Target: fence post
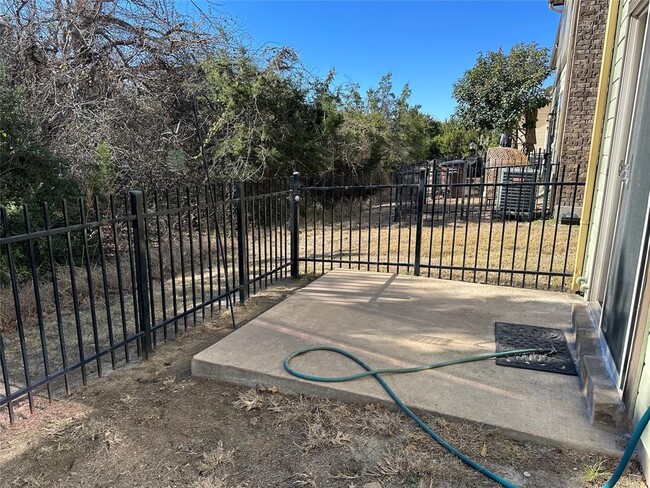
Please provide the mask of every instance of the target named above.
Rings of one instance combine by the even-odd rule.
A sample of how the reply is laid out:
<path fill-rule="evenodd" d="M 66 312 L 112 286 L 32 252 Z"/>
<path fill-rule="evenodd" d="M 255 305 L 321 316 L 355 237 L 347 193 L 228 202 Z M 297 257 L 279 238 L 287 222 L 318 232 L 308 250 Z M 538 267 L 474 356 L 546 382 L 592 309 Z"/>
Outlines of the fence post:
<path fill-rule="evenodd" d="M 11 386 L 9 378 L 9 371 L 5 351 L 5 346 L 3 340 L 3 333 L 0 329 L 0 368 L 4 385 L 4 393 L 9 416 L 10 423 L 13 424 L 15 420 L 13 405 L 13 400 L 11 392 Z M 7 220 L 6 210 L 4 207 L 0 207 L 0 238 L 8 237 Z M 7 254 L 12 251 L 7 247 Z M 0 247 L 1 252 L 2 247 Z"/>
<path fill-rule="evenodd" d="M 291 200 L 290 215 L 291 239 L 291 274 L 292 278 L 299 278 L 299 224 L 298 220 L 299 212 L 299 202 L 300 198 L 299 193 L 299 172 L 293 172 L 291 179 L 291 191 L 290 196 Z"/>
<path fill-rule="evenodd" d="M 153 349 L 153 338 L 151 327 L 149 296 L 149 285 L 147 269 L 147 257 L 145 235 L 144 203 L 142 191 L 130 191 L 131 214 L 136 217 L 133 221 L 133 232 L 134 248 L 136 289 L 138 308 L 138 319 L 140 331 L 144 333 L 142 340 L 142 345 L 145 359 L 148 359 L 149 355 Z"/>
<path fill-rule="evenodd" d="M 240 302 L 244 302 L 249 297 L 249 283 L 248 248 L 248 228 L 246 206 L 245 200 L 246 195 L 244 182 L 237 182 L 235 186 L 235 195 L 236 201 L 238 248 L 238 262 L 239 292 Z"/>
<path fill-rule="evenodd" d="M 423 216 L 425 199 L 426 183 L 426 178 L 427 174 L 425 168 L 419 168 L 417 203 L 416 236 L 415 247 L 414 270 L 415 277 L 420 275 L 420 274 L 422 239 L 423 223 Z"/>

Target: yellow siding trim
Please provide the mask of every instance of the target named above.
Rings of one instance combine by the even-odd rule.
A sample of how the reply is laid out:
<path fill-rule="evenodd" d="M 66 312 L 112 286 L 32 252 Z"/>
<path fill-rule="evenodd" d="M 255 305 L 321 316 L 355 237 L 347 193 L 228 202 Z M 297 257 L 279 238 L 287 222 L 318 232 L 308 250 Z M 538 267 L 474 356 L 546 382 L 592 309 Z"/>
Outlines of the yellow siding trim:
<path fill-rule="evenodd" d="M 593 128 L 592 133 L 581 216 L 572 284 L 572 291 L 578 291 L 580 286 L 577 279 L 582 276 L 583 272 L 594 191 L 596 184 L 597 168 L 607 102 L 609 79 L 611 68 L 617 27 L 619 4 L 619 0 L 612 0 L 609 5 L 603 51 L 603 56 L 601 65 Z"/>

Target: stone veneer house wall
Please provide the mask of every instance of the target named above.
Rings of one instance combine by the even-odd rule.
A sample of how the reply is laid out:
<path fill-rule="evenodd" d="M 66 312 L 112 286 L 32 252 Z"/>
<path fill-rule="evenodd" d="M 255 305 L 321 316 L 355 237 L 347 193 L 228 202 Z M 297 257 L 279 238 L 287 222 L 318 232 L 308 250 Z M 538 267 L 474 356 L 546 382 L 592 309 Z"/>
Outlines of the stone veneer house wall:
<path fill-rule="evenodd" d="M 551 145 L 554 161 L 566 166 L 565 179 L 569 181 L 584 181 L 590 149 L 592 131 L 608 8 L 608 0 L 553 0 L 552 5 L 564 5 L 550 65 L 556 70 L 553 97 L 553 103 L 555 114 L 554 140 Z M 578 187 L 577 208 L 574 213 L 579 215 L 583 199 L 583 189 Z M 567 196 L 567 201 L 561 201 L 560 205 L 571 205 Z M 560 209 L 560 214 L 567 213 L 568 209 Z"/>

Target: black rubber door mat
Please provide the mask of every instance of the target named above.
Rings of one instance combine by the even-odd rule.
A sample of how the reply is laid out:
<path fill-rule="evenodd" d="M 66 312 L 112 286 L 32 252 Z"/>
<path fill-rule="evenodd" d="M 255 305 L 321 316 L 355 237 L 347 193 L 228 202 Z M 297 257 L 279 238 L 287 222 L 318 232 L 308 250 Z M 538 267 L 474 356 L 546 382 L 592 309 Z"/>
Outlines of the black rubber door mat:
<path fill-rule="evenodd" d="M 568 347 L 567 341 L 561 329 L 549 328 L 529 325 L 495 322 L 496 352 L 504 352 L 518 349 L 535 348 L 549 349 L 553 348 L 557 351 L 551 355 L 541 354 L 533 354 L 496 358 L 496 365 L 571 375 L 577 375 L 577 371 Z"/>

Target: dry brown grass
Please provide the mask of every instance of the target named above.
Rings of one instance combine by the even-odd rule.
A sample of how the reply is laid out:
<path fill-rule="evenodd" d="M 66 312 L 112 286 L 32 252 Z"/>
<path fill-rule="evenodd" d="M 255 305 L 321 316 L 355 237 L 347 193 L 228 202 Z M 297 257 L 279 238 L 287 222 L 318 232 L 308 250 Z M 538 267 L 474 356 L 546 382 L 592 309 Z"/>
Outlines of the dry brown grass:
<path fill-rule="evenodd" d="M 208 236 L 205 221 L 200 236 L 196 224 L 190 245 L 189 233 L 179 235 L 175 228 L 170 242 L 168 238 L 166 223 L 162 222 L 160 234 L 162 238 L 158 242 L 151 234 L 149 242 L 149 254 L 150 264 L 148 272 L 154 291 L 154 307 L 162 312 L 162 289 L 165 288 L 165 300 L 169 305 L 165 312 L 171 312 L 172 282 L 177 286 L 177 293 L 181 293 L 183 281 L 191 296 L 192 266 L 196 289 L 200 296 L 202 287 L 207 294 L 211 283 L 214 290 L 225 289 L 225 273 L 227 268 L 231 287 L 237 275 L 237 238 L 220 229 L 221 247 L 217 245 L 216 235 L 212 227 Z M 56 281 L 60 306 L 63 315 L 72 311 L 75 298 L 81 310 L 89 306 L 92 286 L 92 296 L 98 308 L 105 307 L 104 273 L 108 285 L 106 289 L 111 303 L 116 302 L 121 291 L 128 303 L 131 299 L 132 277 L 127 244 L 123 241 L 119 256 L 121 282 L 118 278 L 117 260 L 111 243 L 107 244 L 106 263 L 103 269 L 97 260 L 91 264 L 89 285 L 88 273 L 85 267 L 74 266 L 76 294 L 73 294 L 71 271 L 67 264 L 57 264 Z M 253 279 L 254 275 L 282 264 L 280 257 L 285 248 L 285 236 L 279 227 L 267 227 L 266 232 L 266 243 L 249 236 L 249 270 Z M 19 283 L 18 289 L 21 317 L 27 327 L 37 325 L 37 307 L 35 290 L 31 279 Z M 13 291 L 10 286 L 0 286 L 0 332 L 15 330 L 17 321 Z M 56 312 L 53 282 L 51 272 L 40 270 L 39 286 L 40 304 L 46 319 Z M 228 263 L 224 265 L 223 258 L 224 252 Z M 177 301 L 182 304 L 182 296 Z M 252 220 L 251 226 L 257 224 Z"/>
<path fill-rule="evenodd" d="M 556 220 L 521 221 L 492 219 L 454 221 L 449 215 L 433 217 L 425 215 L 422 233 L 421 276 L 494 284 L 566 291 L 571 279 L 547 274 L 572 273 L 575 256 L 575 242 L 578 230 L 575 226 L 560 225 Z M 399 223 L 391 218 L 390 209 L 384 204 L 365 202 L 360 213 L 358 200 L 354 205 L 351 225 L 349 207 L 335 207 L 333 214 L 316 203 L 316 218 L 314 222 L 313 203 L 306 204 L 300 224 L 300 255 L 319 259 L 343 261 L 332 265 L 380 271 L 412 273 L 415 259 L 415 238 L 417 229 L 414 216 L 405 215 Z M 318 262 L 301 264 L 301 270 L 319 272 L 330 269 L 331 264 Z"/>
<path fill-rule="evenodd" d="M 75 275 L 76 294 L 73 294 L 72 280 L 68 267 L 60 267 L 57 274 L 58 295 L 60 308 L 63 314 L 73 309 L 75 297 L 80 307 L 87 306 L 90 298 L 90 287 L 87 273 L 85 268 L 75 267 L 74 271 Z M 13 292 L 10 287 L 0 287 L 0 331 L 10 331 L 16 328 L 16 317 Z M 32 281 L 19 284 L 18 292 L 22 318 L 29 327 L 31 321 L 37 319 L 37 304 L 35 291 Z M 47 279 L 41 279 L 39 285 L 40 303 L 43 313 L 47 315 L 55 313 L 55 295 L 51 277 Z M 104 291 L 102 269 L 96 265 L 91 268 L 90 281 L 93 291 L 94 300 L 102 300 Z M 105 266 L 106 277 L 109 295 L 114 296 L 119 295 L 120 288 L 117 276 L 117 267 L 111 263 Z M 123 266 L 122 271 L 123 288 L 128 290 L 131 286 L 129 270 Z"/>
<path fill-rule="evenodd" d="M 292 483 L 301 486 L 361 486 L 372 481 L 379 482 L 381 486 L 446 487 L 495 486 L 489 480 L 468 469 L 465 465 L 436 444 L 402 414 L 376 404 L 357 406 L 326 399 L 269 394 L 267 390 L 258 388 L 238 392 L 232 404 L 236 409 L 254 414 L 256 419 L 268 414 L 279 433 L 291 432 L 301 457 L 320 458 L 331 469 L 324 473 L 321 465 L 305 464 Z M 542 486 L 593 487 L 610 476 L 613 468 L 613 461 L 585 454 L 510 440 L 494 429 L 468 422 L 455 421 L 428 414 L 423 418 L 434 430 L 466 454 L 518 484 L 529 487 Z M 621 482 L 621 486 L 641 488 L 641 477 L 635 473 L 637 465 Z M 339 465 L 335 460 L 342 458 L 347 460 Z M 530 478 L 523 476 L 524 470 L 531 474 Z M 247 407 L 252 404 L 256 405 L 253 412 Z"/>
<path fill-rule="evenodd" d="M 228 471 L 235 465 L 234 454 L 234 449 L 229 450 L 225 449 L 222 441 L 220 440 L 215 448 L 203 453 L 199 466 L 200 474 L 203 476 L 218 477 L 220 480 L 227 476 Z"/>

